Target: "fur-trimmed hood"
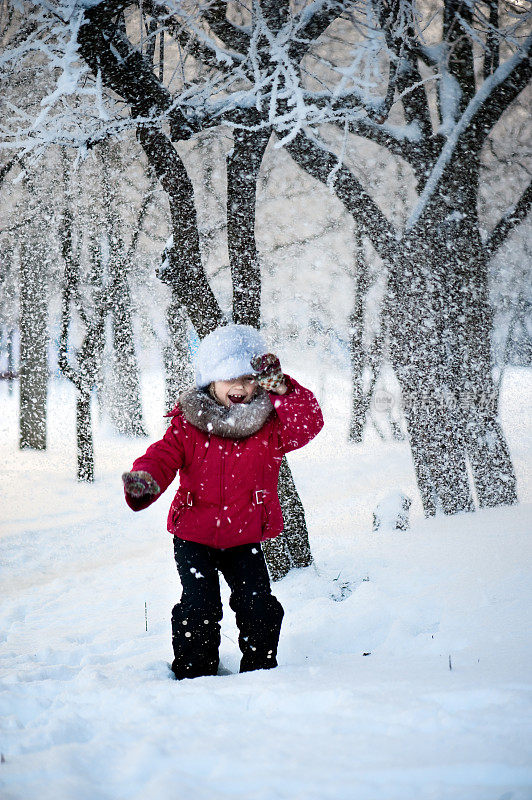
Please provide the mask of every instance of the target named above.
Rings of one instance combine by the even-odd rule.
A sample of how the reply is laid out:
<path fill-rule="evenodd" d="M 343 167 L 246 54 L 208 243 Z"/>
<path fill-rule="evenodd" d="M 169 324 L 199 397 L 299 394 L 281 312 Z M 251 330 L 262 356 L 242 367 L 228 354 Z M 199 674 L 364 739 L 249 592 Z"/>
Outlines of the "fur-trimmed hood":
<path fill-rule="evenodd" d="M 262 428 L 272 413 L 273 407 L 268 393 L 259 386 L 254 396 L 248 403 L 236 404 L 232 405 L 228 408 L 215 401 L 208 392 L 194 387 L 186 390 L 179 396 L 178 404 L 186 420 L 204 433 L 232 439 L 242 439 L 250 436 Z"/>

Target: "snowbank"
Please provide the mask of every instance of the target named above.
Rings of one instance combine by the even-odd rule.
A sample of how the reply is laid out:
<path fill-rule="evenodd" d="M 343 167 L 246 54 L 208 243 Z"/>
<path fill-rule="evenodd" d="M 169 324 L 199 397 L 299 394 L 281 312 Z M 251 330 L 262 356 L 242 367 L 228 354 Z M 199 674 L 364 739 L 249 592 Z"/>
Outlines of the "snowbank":
<path fill-rule="evenodd" d="M 233 800 L 411 800 L 523 800 L 532 797 L 529 612 L 532 603 L 530 573 L 530 493 L 526 486 L 525 457 L 526 412 L 513 413 L 507 432 L 525 502 L 517 507 L 425 520 L 414 502 L 410 532 L 370 532 L 373 500 L 395 488 L 414 493 L 407 445 L 369 440 L 355 447 L 340 439 L 346 413 L 334 413 L 336 393 L 323 400 L 330 422 L 318 439 L 290 460 L 306 506 L 316 566 L 290 574 L 274 588 L 286 611 L 277 670 L 175 682 L 169 678 L 170 640 L 169 612 L 180 592 L 166 528 L 167 496 L 144 513 L 133 516 L 122 501 L 119 474 L 148 442 L 115 437 L 102 425 L 97 441 L 97 482 L 89 487 L 74 482 L 73 414 L 66 385 L 53 387 L 51 444 L 47 453 L 16 453 L 15 398 L 1 397 L 2 459 L 6 468 L 2 568 L 0 713 L 2 717 L 0 787 L 5 800 L 75 800 L 176 800 L 226 798 Z M 238 668 L 237 633 L 232 614 L 227 609 L 222 632 L 222 661 L 232 673 Z M 154 437 L 159 435 L 159 408 L 149 420 Z"/>

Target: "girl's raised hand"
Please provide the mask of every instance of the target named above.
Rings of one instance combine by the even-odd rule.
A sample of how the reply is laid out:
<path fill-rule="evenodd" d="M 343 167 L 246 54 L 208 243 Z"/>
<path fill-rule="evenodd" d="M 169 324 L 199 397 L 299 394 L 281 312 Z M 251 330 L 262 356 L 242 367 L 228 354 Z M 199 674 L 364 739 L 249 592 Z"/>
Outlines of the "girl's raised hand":
<path fill-rule="evenodd" d="M 284 394 L 286 390 L 286 385 L 284 375 L 282 371 L 279 359 L 275 354 L 269 353 L 253 357 L 250 362 L 253 369 L 256 374 L 258 383 L 262 388 L 269 392 Z"/>

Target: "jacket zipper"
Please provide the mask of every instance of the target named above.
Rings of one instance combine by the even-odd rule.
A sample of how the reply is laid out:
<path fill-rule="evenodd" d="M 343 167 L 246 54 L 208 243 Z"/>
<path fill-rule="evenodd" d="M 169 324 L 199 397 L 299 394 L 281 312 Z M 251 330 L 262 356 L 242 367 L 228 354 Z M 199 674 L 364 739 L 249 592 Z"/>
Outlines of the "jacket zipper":
<path fill-rule="evenodd" d="M 216 538 L 219 539 L 219 535 L 222 524 L 222 519 L 224 504 L 224 481 L 225 459 L 226 451 L 224 443 L 221 453 L 220 480 L 220 508 L 218 520 L 217 525 L 218 528 Z"/>

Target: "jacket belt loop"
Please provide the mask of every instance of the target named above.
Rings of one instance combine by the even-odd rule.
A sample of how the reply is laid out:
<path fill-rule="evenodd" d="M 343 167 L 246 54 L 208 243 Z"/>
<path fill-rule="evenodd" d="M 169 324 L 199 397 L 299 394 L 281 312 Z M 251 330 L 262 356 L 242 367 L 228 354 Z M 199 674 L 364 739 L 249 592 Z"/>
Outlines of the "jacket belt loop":
<path fill-rule="evenodd" d="M 187 490 L 186 501 L 187 506 L 192 506 L 193 504 L 193 496 L 191 492 Z"/>
<path fill-rule="evenodd" d="M 259 489 L 254 492 L 254 499 L 256 504 L 263 504 L 263 498 L 264 490 Z"/>

